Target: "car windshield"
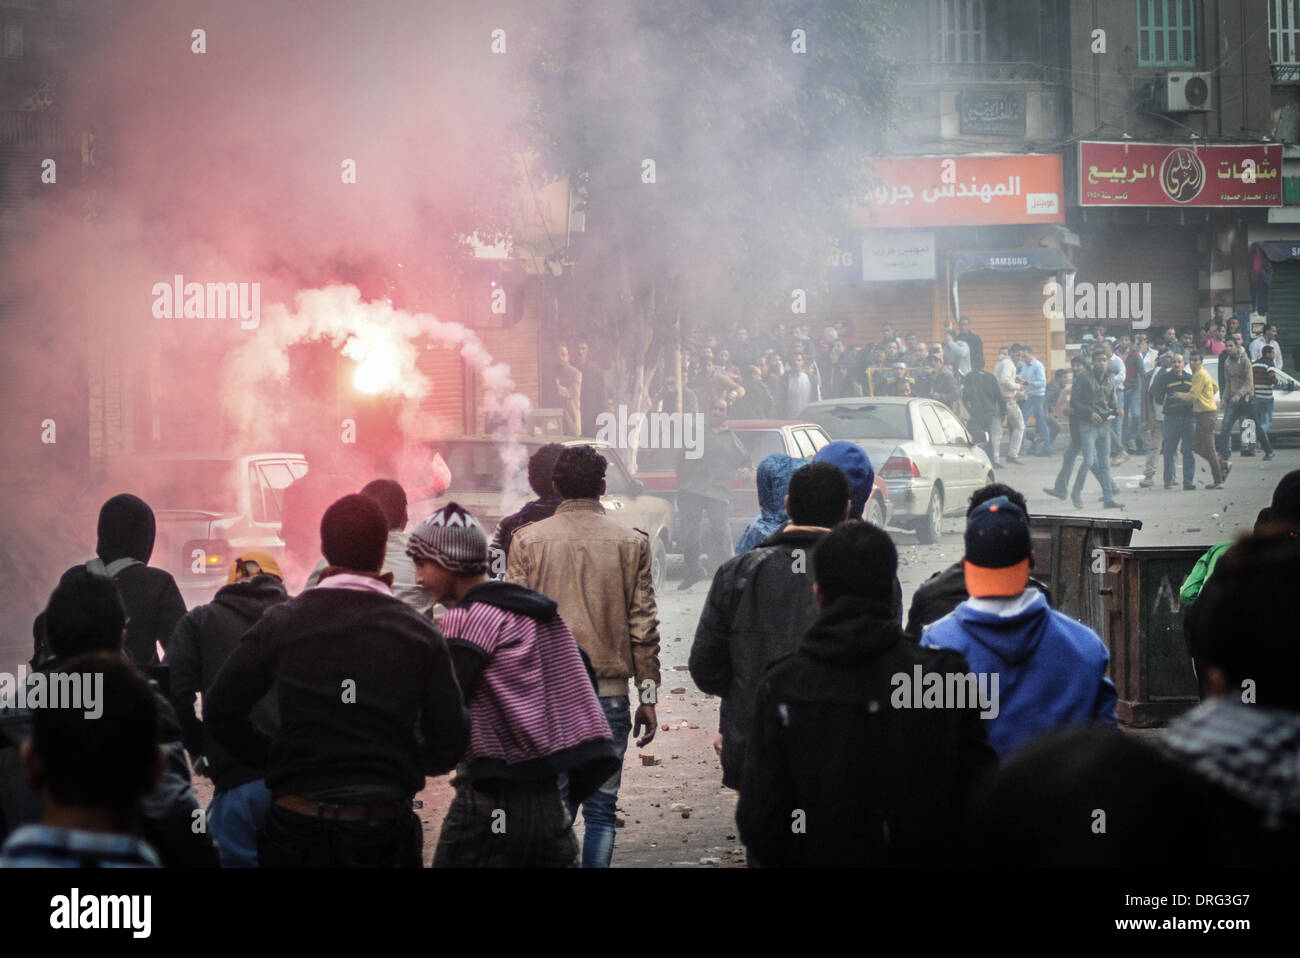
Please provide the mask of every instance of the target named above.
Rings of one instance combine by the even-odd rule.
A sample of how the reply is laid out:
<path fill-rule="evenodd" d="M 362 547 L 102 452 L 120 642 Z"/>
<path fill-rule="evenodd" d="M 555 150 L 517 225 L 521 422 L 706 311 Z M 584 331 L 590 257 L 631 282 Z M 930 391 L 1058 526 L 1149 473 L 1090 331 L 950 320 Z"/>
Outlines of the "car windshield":
<path fill-rule="evenodd" d="M 116 464 L 108 474 L 107 485 L 113 487 L 112 493 L 129 492 L 141 498 L 154 510 L 187 509 L 229 514 L 238 511 L 237 498 L 231 460 L 217 459 L 154 460 L 142 459 Z"/>
<path fill-rule="evenodd" d="M 434 450 L 441 455 L 450 473 L 449 494 L 477 492 L 498 492 L 502 488 L 505 470 L 499 451 L 499 444 L 491 442 L 464 442 L 452 441 L 435 444 Z M 537 446 L 526 446 L 529 455 L 536 451 Z"/>
<path fill-rule="evenodd" d="M 911 422 L 905 404 L 861 403 L 808 407 L 802 416 L 820 425 L 833 439 L 842 440 L 884 439 L 907 440 L 912 438 Z"/>
<path fill-rule="evenodd" d="M 786 448 L 779 429 L 755 429 L 753 430 L 734 430 L 734 434 L 738 437 L 749 453 L 751 461 L 756 464 L 760 462 L 770 454 L 786 454 Z"/>

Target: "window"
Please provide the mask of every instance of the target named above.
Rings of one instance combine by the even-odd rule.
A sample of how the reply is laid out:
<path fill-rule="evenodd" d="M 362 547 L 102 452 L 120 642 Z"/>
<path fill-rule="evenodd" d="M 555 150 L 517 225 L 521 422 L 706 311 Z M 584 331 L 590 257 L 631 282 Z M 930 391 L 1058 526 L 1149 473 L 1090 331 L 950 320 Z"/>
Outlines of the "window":
<path fill-rule="evenodd" d="M 945 429 L 946 437 L 949 444 L 969 445 L 969 438 L 967 432 L 955 415 L 945 408 L 936 407 L 936 412 Z"/>
<path fill-rule="evenodd" d="M 1300 0 L 1269 0 L 1269 47 L 1275 80 L 1300 81 Z"/>
<path fill-rule="evenodd" d="M 4 27 L 4 55 L 8 57 L 19 58 L 23 56 L 23 28 L 21 24 L 11 24 L 7 23 Z"/>
<path fill-rule="evenodd" d="M 932 445 L 938 446 L 947 444 L 947 439 L 934 407 L 925 404 L 920 411 L 923 425 Z"/>
<path fill-rule="evenodd" d="M 841 404 L 816 409 L 811 418 L 834 439 L 853 440 L 885 439 L 896 440 L 907 440 L 913 438 L 911 422 L 906 403 L 892 404 L 863 402 L 857 403 L 846 402 Z"/>
<path fill-rule="evenodd" d="M 806 431 L 813 445 L 815 451 L 819 452 L 823 447 L 831 442 L 830 438 L 820 429 L 808 429 Z"/>
<path fill-rule="evenodd" d="M 986 40 L 987 32 L 984 0 L 937 0 L 938 10 L 936 37 L 937 51 L 935 57 L 935 62 L 948 63 L 983 62 L 986 58 Z"/>
<path fill-rule="evenodd" d="M 1138 64 L 1145 67 L 1193 67 L 1195 63 L 1195 20 L 1192 0 L 1136 0 L 1138 31 Z"/>
<path fill-rule="evenodd" d="M 769 455 L 776 454 L 786 454 L 786 449 L 784 441 L 779 430 L 745 430 L 736 430 L 737 435 L 749 453 L 752 462 L 756 465 Z"/>
<path fill-rule="evenodd" d="M 807 459 L 811 459 L 816 453 L 816 449 L 811 442 L 804 430 L 793 430 L 792 435 L 799 452 L 800 457 Z"/>
<path fill-rule="evenodd" d="M 606 480 L 606 496 L 632 497 L 632 487 L 631 482 L 620 460 L 610 447 L 595 447 L 600 454 L 607 460 Z"/>

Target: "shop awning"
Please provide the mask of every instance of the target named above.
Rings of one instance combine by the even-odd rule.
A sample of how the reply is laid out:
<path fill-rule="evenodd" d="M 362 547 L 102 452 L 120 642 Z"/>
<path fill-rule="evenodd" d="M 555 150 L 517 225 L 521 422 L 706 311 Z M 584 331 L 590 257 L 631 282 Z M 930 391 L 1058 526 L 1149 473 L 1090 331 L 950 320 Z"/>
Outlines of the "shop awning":
<path fill-rule="evenodd" d="M 1059 249 L 1049 247 L 984 251 L 955 251 L 949 254 L 952 266 L 952 275 L 954 279 L 967 272 L 1043 272 L 1074 271 L 1075 267 Z"/>

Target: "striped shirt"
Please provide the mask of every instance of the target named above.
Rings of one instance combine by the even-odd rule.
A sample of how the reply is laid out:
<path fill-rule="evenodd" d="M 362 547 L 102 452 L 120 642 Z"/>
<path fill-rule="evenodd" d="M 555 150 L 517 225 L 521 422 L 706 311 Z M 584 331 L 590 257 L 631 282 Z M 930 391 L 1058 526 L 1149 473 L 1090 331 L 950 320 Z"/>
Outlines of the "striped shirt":
<path fill-rule="evenodd" d="M 1252 365 L 1254 385 L 1254 393 L 1257 398 L 1271 400 L 1273 396 L 1273 388 L 1277 381 L 1276 368 L 1261 360 L 1257 360 Z"/>
<path fill-rule="evenodd" d="M 516 765 L 550 757 L 589 742 L 611 740 L 610 730 L 572 634 L 559 614 L 539 618 L 492 603 L 511 590 L 529 594 L 549 603 L 548 599 L 512 584 L 489 582 L 470 591 L 462 602 L 449 609 L 440 624 L 449 646 L 469 645 L 486 658 L 480 677 L 466 689 L 466 700 L 471 716 L 470 742 L 464 760 L 474 775 L 476 763 Z"/>
<path fill-rule="evenodd" d="M 162 864 L 155 851 L 145 841 L 126 835 L 101 833 L 39 825 L 26 825 L 15 830 L 0 849 L 0 868 L 161 868 Z"/>

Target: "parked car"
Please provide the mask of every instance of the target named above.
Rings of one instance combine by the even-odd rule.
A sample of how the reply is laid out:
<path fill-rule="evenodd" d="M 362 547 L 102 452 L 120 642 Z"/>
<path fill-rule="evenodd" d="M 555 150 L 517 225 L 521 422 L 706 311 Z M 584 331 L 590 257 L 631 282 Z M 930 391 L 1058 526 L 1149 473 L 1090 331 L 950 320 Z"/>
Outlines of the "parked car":
<path fill-rule="evenodd" d="M 729 420 L 726 426 L 736 434 L 749 453 L 754 468 L 768 455 L 781 454 L 809 460 L 833 438 L 815 422 L 796 420 Z M 640 449 L 638 453 L 638 477 L 649 491 L 676 504 L 676 467 L 681 451 L 673 449 Z M 741 471 L 732 481 L 730 487 L 732 494 L 729 512 L 729 528 L 734 542 L 739 540 L 749 522 L 760 514 L 754 473 Z M 888 488 L 879 475 L 879 465 L 873 457 L 872 464 L 878 473 L 864 513 L 867 520 L 883 528 L 890 521 L 891 511 Z"/>
<path fill-rule="evenodd" d="M 280 533 L 284 489 L 309 471 L 306 458 L 298 453 L 275 452 L 241 456 L 157 454 L 113 459 L 94 484 L 95 492 L 81 497 L 87 508 L 97 509 L 107 496 L 126 491 L 141 497 L 154 511 L 157 531 L 151 563 L 173 575 L 189 608 L 208 602 L 226 580 L 231 559 L 241 551 L 257 549 L 280 559 L 284 545 Z"/>
<path fill-rule="evenodd" d="M 964 515 L 969 495 L 995 479 L 993 467 L 983 449 L 978 446 L 953 412 L 940 402 L 916 397 L 858 397 L 825 400 L 811 404 L 802 411 L 802 417 L 823 427 L 832 438 L 853 441 L 863 448 L 888 487 L 894 526 L 915 530 L 922 543 L 933 543 L 939 538 L 943 515 Z"/>
<path fill-rule="evenodd" d="M 452 439 L 432 443 L 432 451 L 440 455 L 450 473 L 450 484 L 444 493 L 436 498 L 411 501 L 408 510 L 412 525 L 452 500 L 471 512 L 491 535 L 504 517 L 502 510 L 503 482 L 506 470 L 502 455 L 507 445 L 497 438 L 483 436 Z M 652 545 L 652 574 L 656 591 L 662 589 L 673 530 L 673 509 L 668 501 L 647 493 L 645 485 L 631 477 L 616 448 L 603 441 L 584 439 L 556 440 L 538 437 L 521 437 L 517 440 L 526 450 L 520 461 L 526 490 L 526 461 L 537 448 L 553 440 L 570 446 L 593 445 L 607 460 L 606 493 L 600 500 L 608 515 L 622 524 L 646 533 Z M 535 497 L 530 489 L 521 503 Z"/>
<path fill-rule="evenodd" d="M 1269 433 L 1270 438 L 1300 434 L 1300 382 L 1290 373 L 1284 370 L 1277 370 L 1278 382 L 1273 391 L 1274 402 L 1273 417 Z M 1219 382 L 1218 357 L 1206 356 L 1203 362 L 1206 371 L 1213 381 Z M 1233 445 L 1239 447 L 1241 427 L 1240 422 L 1234 430 Z"/>

